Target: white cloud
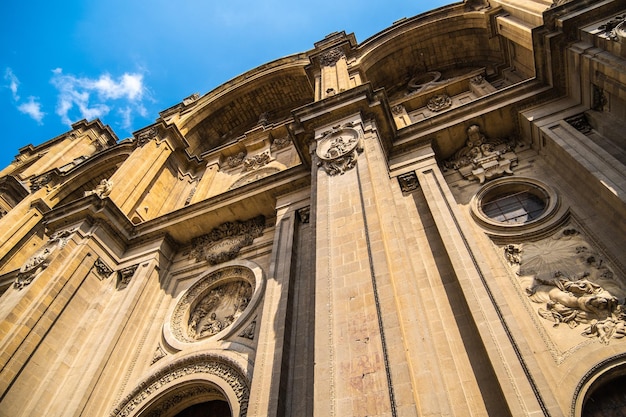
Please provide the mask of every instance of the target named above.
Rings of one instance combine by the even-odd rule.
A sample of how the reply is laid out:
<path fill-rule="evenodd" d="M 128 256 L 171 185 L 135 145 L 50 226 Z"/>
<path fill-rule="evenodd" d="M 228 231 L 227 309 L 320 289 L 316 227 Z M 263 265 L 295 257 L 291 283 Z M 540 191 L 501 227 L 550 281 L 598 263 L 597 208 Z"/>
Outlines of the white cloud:
<path fill-rule="evenodd" d="M 12 69 L 7 67 L 5 70 L 4 78 L 5 82 L 6 80 L 9 84 L 5 86 L 10 89 L 12 93 L 14 101 L 18 101 L 20 98 L 18 94 L 19 81 L 17 77 L 13 73 Z"/>
<path fill-rule="evenodd" d="M 42 124 L 42 121 L 45 114 L 41 109 L 41 105 L 38 101 L 39 99 L 35 97 L 30 96 L 27 102 L 21 104 L 17 107 L 19 111 L 23 113 L 28 115 L 40 124 Z"/>
<path fill-rule="evenodd" d="M 57 68 L 52 71 L 53 75 L 51 82 L 58 91 L 58 100 L 56 112 L 65 124 L 70 125 L 78 119 L 91 119 L 104 117 L 114 109 L 122 116 L 122 124 L 124 128 L 131 129 L 132 113 L 145 114 L 145 108 L 141 102 L 146 90 L 143 84 L 143 75 L 135 73 L 124 73 L 121 77 L 114 79 L 107 73 L 101 75 L 97 78 L 78 77 L 70 74 L 64 74 L 61 68 Z M 79 117 L 75 116 L 77 110 Z"/>

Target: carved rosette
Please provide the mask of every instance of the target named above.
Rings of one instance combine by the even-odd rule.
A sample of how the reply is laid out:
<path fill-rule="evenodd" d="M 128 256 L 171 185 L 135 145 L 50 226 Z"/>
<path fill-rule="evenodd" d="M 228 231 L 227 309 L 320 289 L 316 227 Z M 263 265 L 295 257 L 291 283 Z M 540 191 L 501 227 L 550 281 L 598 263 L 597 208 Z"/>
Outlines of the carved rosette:
<path fill-rule="evenodd" d="M 333 176 L 339 174 L 343 174 L 348 170 L 353 168 L 357 162 L 358 156 L 363 150 L 362 142 L 360 132 L 352 127 L 353 126 L 350 122 L 342 127 L 336 127 L 329 131 L 325 132 L 317 142 L 316 153 L 319 159 L 318 166 L 322 166 L 329 176 Z"/>
<path fill-rule="evenodd" d="M 251 301 L 260 285 L 253 271 L 243 266 L 234 266 L 215 271 L 201 279 L 190 288 L 180 299 L 176 305 L 171 316 L 170 325 L 171 332 L 178 341 L 186 343 L 194 342 L 214 336 L 232 326 L 236 327 L 249 317 L 252 308 Z"/>
<path fill-rule="evenodd" d="M 552 327 L 556 328 L 563 324 L 570 329 L 579 328 L 579 335 L 595 339 L 607 345 L 611 340 L 626 338 L 626 309 L 623 303 L 626 295 L 626 286 L 618 278 L 603 256 L 595 250 L 576 228 L 569 227 L 562 230 L 555 235 L 538 241 L 515 245 L 509 244 L 504 247 L 505 258 L 515 270 L 520 282 L 531 302 L 541 305 L 537 310 L 537 314 L 543 319 L 552 323 Z M 572 338 L 567 334 L 560 337 Z"/>
<path fill-rule="evenodd" d="M 448 108 L 452 106 L 452 99 L 448 95 L 444 94 L 439 94 L 434 96 L 428 101 L 427 106 L 428 109 L 433 112 L 439 112 Z"/>
<path fill-rule="evenodd" d="M 193 356 L 172 364 L 160 370 L 141 383 L 127 396 L 121 402 L 111 413 L 110 417 L 127 417 L 133 415 L 135 411 L 143 406 L 146 401 L 163 392 L 179 381 L 193 377 L 199 381 L 217 378 L 222 381 L 224 386 L 231 390 L 234 398 L 238 402 L 239 416 L 245 417 L 247 413 L 250 390 L 250 384 L 243 371 L 228 359 L 217 355 L 203 355 Z M 180 395 L 185 396 L 179 400 L 193 396 L 197 396 L 213 388 L 208 384 L 196 384 L 195 387 L 204 387 L 203 392 L 199 392 L 196 388 L 187 388 L 183 391 L 176 391 L 170 396 L 165 397 L 162 401 L 158 401 L 148 415 L 160 415 L 180 402 L 171 400 Z"/>
<path fill-rule="evenodd" d="M 189 257 L 194 258 L 198 261 L 206 260 L 212 265 L 224 262 L 235 258 L 243 247 L 251 245 L 255 238 L 262 236 L 265 225 L 265 216 L 260 216 L 246 221 L 227 222 L 214 229 L 209 233 L 192 240 L 192 247 Z"/>
<path fill-rule="evenodd" d="M 20 290 L 31 283 L 36 277 L 48 267 L 56 251 L 63 248 L 68 242 L 70 237 L 75 231 L 75 229 L 58 232 L 52 235 L 49 241 L 45 244 L 22 265 L 14 282 L 14 288 Z"/>

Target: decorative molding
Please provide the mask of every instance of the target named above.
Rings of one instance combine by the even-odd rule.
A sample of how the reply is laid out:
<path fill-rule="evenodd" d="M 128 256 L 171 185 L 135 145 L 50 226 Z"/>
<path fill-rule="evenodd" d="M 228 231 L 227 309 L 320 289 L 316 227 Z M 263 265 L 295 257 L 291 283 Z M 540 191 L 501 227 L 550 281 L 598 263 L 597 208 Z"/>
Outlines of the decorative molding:
<path fill-rule="evenodd" d="M 99 257 L 94 263 L 94 267 L 97 273 L 100 280 L 102 280 L 109 277 L 113 272 L 112 268 L 111 268 Z"/>
<path fill-rule="evenodd" d="M 117 290 L 121 290 L 127 287 L 139 265 L 140 264 L 137 264 L 118 270 L 118 276 L 116 286 Z"/>
<path fill-rule="evenodd" d="M 482 85 L 485 81 L 484 76 L 480 74 L 470 78 L 470 83 L 474 85 Z"/>
<path fill-rule="evenodd" d="M 334 66 L 341 58 L 345 57 L 344 52 L 339 48 L 334 48 L 324 53 L 320 57 L 320 66 Z"/>
<path fill-rule="evenodd" d="M 512 168 L 517 164 L 518 158 L 514 151 L 514 142 L 495 139 L 487 139 L 480 129 L 478 125 L 471 125 L 467 130 L 468 135 L 465 146 L 455 153 L 453 157 L 443 162 L 445 168 L 458 170 L 465 179 L 470 180 L 476 179 L 482 184 L 488 179 L 493 179 L 508 174 L 513 174 Z"/>
<path fill-rule="evenodd" d="M 409 193 L 419 189 L 419 182 L 415 172 L 411 172 L 398 176 L 398 180 L 400 188 L 403 193 Z"/>
<path fill-rule="evenodd" d="M 246 156 L 246 152 L 240 152 L 234 156 L 230 156 L 226 158 L 225 163 L 227 167 L 231 168 L 235 168 L 242 164 L 243 163 Z"/>
<path fill-rule="evenodd" d="M 258 216 L 258 217 L 244 221 L 227 222 L 215 228 L 208 233 L 192 240 L 192 249 L 188 258 L 195 258 L 198 262 L 206 260 L 209 264 L 213 265 L 227 261 L 235 258 L 243 247 L 251 245 L 255 238 L 262 236 L 265 225 L 265 216 Z"/>
<path fill-rule="evenodd" d="M 352 122 L 341 126 L 334 127 L 329 131 L 323 133 L 321 138 L 317 140 L 316 153 L 319 159 L 317 166 L 322 166 L 328 175 L 333 176 L 339 174 L 343 174 L 348 170 L 353 168 L 357 162 L 358 156 L 363 150 L 360 132 L 354 128 Z"/>
<path fill-rule="evenodd" d="M 276 167 L 268 167 L 264 168 L 260 168 L 256 170 L 250 172 L 240 178 L 229 187 L 229 191 L 230 190 L 243 186 L 279 172 L 280 172 L 280 169 Z"/>
<path fill-rule="evenodd" d="M 301 223 L 306 224 L 308 224 L 310 220 L 310 206 L 308 206 L 297 210 L 298 217 Z"/>
<path fill-rule="evenodd" d="M 391 110 L 394 115 L 403 115 L 405 112 L 405 107 L 401 104 L 399 104 L 392 107 Z"/>
<path fill-rule="evenodd" d="M 590 133 L 593 129 L 584 113 L 582 113 L 568 118 L 564 120 L 573 127 L 582 133 L 586 135 Z"/>
<path fill-rule="evenodd" d="M 615 17 L 598 27 L 599 34 L 613 41 L 619 42 L 624 40 L 626 37 L 626 14 L 622 14 Z"/>
<path fill-rule="evenodd" d="M 32 180 L 31 181 L 30 189 L 32 193 L 33 192 L 37 191 L 45 186 L 49 184 L 52 179 L 52 175 L 50 173 L 46 173 L 37 177 Z"/>
<path fill-rule="evenodd" d="M 287 147 L 292 143 L 292 139 L 288 136 L 284 136 L 284 137 L 274 139 L 271 145 L 271 151 L 277 151 Z"/>
<path fill-rule="evenodd" d="M 137 145 L 140 147 L 144 146 L 146 143 L 157 137 L 158 133 L 158 130 L 156 126 L 153 126 L 138 133 L 137 133 L 136 137 Z"/>
<path fill-rule="evenodd" d="M 448 108 L 452 106 L 452 99 L 448 95 L 444 94 L 439 94 L 434 96 L 428 101 L 427 106 L 428 109 L 433 112 L 439 112 Z"/>
<path fill-rule="evenodd" d="M 608 103 L 607 97 L 603 89 L 594 84 L 592 86 L 592 104 L 591 106 L 593 110 L 600 111 L 605 111 Z"/>
<path fill-rule="evenodd" d="M 271 155 L 269 151 L 265 151 L 250 157 L 245 158 L 243 161 L 243 167 L 242 172 L 247 172 L 255 170 L 260 168 L 268 164 L 271 160 Z"/>
<path fill-rule="evenodd" d="M 53 254 L 58 250 L 62 249 L 67 243 L 70 237 L 77 229 L 71 229 L 58 232 L 52 235 L 49 241 L 44 244 L 37 252 L 27 259 L 20 269 L 14 282 L 14 288 L 20 290 L 31 283 L 36 277 L 48 267 L 52 259 Z"/>
<path fill-rule="evenodd" d="M 184 377 L 191 376 L 202 377 L 203 374 L 221 379 L 232 389 L 238 401 L 240 410 L 239 415 L 245 417 L 247 413 L 250 390 L 249 381 L 239 369 L 227 359 L 216 355 L 207 355 L 203 354 L 193 356 L 167 366 L 156 373 L 140 384 L 127 396 L 121 402 L 111 413 L 110 417 L 128 417 L 146 400 L 154 394 L 162 390 L 167 385 L 174 383 Z"/>

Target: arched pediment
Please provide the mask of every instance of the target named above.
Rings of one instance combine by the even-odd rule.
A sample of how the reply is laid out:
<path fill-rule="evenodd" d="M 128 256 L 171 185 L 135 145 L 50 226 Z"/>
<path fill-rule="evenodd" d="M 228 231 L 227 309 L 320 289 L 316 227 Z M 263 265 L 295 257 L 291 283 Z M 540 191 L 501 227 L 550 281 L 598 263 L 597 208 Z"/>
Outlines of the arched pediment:
<path fill-rule="evenodd" d="M 361 46 L 360 66 L 367 80 L 376 88 L 384 87 L 387 91 L 388 96 L 393 97 L 404 94 L 411 79 L 433 71 L 441 71 L 443 79 L 456 77 L 480 68 L 485 68 L 488 75 L 497 73 L 501 67 L 505 67 L 507 59 L 500 38 L 493 35 L 489 27 L 489 17 L 481 12 L 467 12 L 463 6 L 450 6 L 446 8 L 400 21 L 388 29 L 365 41 Z"/>
<path fill-rule="evenodd" d="M 314 98 L 313 88 L 304 68 L 310 63 L 304 54 L 280 59 L 250 71 L 226 83 L 199 99 L 197 104 L 187 114 L 183 114 L 176 123 L 189 144 L 189 154 L 199 155 L 233 140 L 258 125 L 275 123 L 289 118 L 293 109 L 312 102 Z"/>

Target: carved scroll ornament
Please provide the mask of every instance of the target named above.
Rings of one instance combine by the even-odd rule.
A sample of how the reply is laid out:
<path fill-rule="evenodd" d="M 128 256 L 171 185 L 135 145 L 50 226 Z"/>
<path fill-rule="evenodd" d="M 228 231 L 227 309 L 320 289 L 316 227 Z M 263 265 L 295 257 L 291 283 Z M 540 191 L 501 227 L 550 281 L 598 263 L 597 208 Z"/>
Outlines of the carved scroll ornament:
<path fill-rule="evenodd" d="M 318 166 L 322 166 L 328 175 L 332 176 L 344 173 L 355 166 L 357 162 L 358 156 L 363 150 L 359 131 L 353 128 L 351 123 L 340 127 L 336 127 L 329 131 L 324 133 L 318 141 L 316 149 L 316 153 L 319 159 Z"/>
<path fill-rule="evenodd" d="M 525 289 L 530 301 L 543 305 L 537 309 L 538 316 L 552 323 L 554 328 L 564 324 L 572 329 L 585 326 L 580 335 L 597 339 L 602 343 L 607 344 L 613 339 L 623 339 L 626 335 L 626 309 L 623 303 L 626 295 L 626 286 L 616 278 L 613 271 L 604 259 L 581 235 L 576 228 L 566 228 L 554 236 L 539 241 L 517 245 L 508 245 L 504 248 L 505 256 L 509 263 L 519 268 L 518 274 L 527 285 Z"/>

